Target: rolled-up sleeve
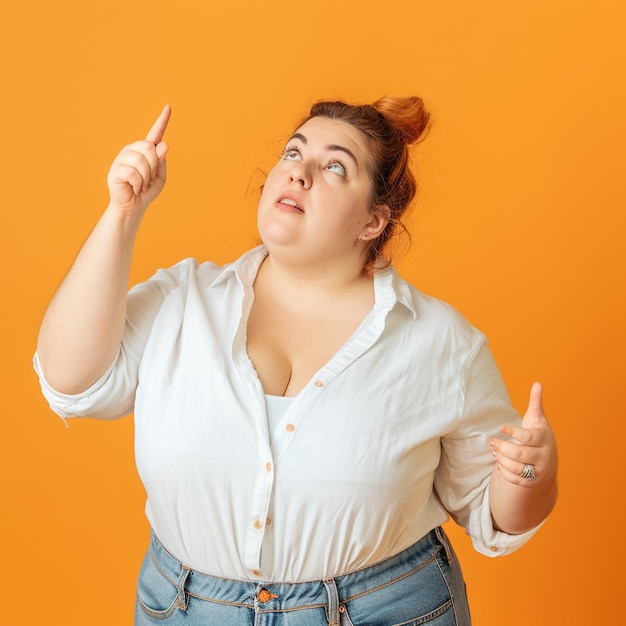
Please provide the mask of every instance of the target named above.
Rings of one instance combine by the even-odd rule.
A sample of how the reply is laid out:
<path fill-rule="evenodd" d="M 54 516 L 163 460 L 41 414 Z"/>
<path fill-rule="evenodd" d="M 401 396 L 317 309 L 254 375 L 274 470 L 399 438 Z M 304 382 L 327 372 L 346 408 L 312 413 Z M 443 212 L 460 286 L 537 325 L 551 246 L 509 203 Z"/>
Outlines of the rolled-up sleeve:
<path fill-rule="evenodd" d="M 99 378 L 87 390 L 74 394 L 64 394 L 53 388 L 47 381 L 37 354 L 33 358 L 34 368 L 39 378 L 42 392 L 53 411 L 63 418 L 88 417 L 103 419 L 115 419 L 128 414 L 133 410 L 141 360 L 155 320 L 159 313 L 166 298 L 187 278 L 190 267 L 194 264 L 193 259 L 186 259 L 166 270 L 161 268 L 150 279 L 135 286 L 129 291 L 126 322 L 122 342 L 115 360 Z"/>
<path fill-rule="evenodd" d="M 482 554 L 492 557 L 509 554 L 523 546 L 539 529 L 543 523 L 524 533 L 513 535 L 494 529 L 489 500 L 489 487 L 487 487 L 479 507 L 470 513 L 468 533 L 471 537 L 475 550 Z"/>
<path fill-rule="evenodd" d="M 489 482 L 495 464 L 489 444 L 491 438 L 501 436 L 499 428 L 504 424 L 520 425 L 521 418 L 512 406 L 500 373 L 485 339 L 481 339 L 465 364 L 459 390 L 463 408 L 459 427 L 442 439 L 442 456 L 435 480 L 435 487 L 443 505 L 457 523 L 464 526 L 477 552 L 493 557 L 513 552 L 526 543 L 536 532 L 541 525 L 522 534 L 512 535 L 494 529 L 489 500 Z"/>
<path fill-rule="evenodd" d="M 130 363 L 125 350 L 122 345 L 115 361 L 109 367 L 104 374 L 87 389 L 77 394 L 64 394 L 53 388 L 47 381 L 36 353 L 33 360 L 34 368 L 39 377 L 42 392 L 52 410 L 62 418 L 85 417 L 90 417 L 102 419 L 113 419 L 121 417 L 131 412 L 133 408 L 136 385 L 135 367 Z"/>

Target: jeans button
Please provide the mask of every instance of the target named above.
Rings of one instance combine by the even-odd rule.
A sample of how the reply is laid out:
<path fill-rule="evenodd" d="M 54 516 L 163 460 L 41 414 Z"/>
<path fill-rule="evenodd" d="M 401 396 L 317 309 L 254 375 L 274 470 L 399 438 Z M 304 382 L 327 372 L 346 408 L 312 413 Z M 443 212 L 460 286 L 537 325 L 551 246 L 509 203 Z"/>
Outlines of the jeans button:
<path fill-rule="evenodd" d="M 259 601 L 262 603 L 265 603 L 272 599 L 277 598 L 278 598 L 278 595 L 274 594 L 273 594 L 266 589 L 264 588 L 259 591 L 257 596 Z"/>

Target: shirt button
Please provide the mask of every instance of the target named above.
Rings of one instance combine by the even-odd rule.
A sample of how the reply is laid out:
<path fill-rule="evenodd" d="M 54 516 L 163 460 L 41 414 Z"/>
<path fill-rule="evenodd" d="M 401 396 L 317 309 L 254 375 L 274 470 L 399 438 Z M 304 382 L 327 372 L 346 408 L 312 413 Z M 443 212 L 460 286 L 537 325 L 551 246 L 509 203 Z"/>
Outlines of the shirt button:
<path fill-rule="evenodd" d="M 295 430 L 295 426 L 291 423 L 286 425 L 286 430 L 289 432 L 293 432 Z"/>
<path fill-rule="evenodd" d="M 257 519 L 254 523 L 254 528 L 257 529 L 261 529 L 262 527 L 262 523 L 258 520 Z"/>
<path fill-rule="evenodd" d="M 270 462 L 267 462 L 265 466 L 266 469 L 269 473 L 272 470 L 272 466 Z"/>
<path fill-rule="evenodd" d="M 499 548 L 497 546 L 493 546 L 489 549 L 493 552 L 498 552 L 499 550 Z"/>
<path fill-rule="evenodd" d="M 271 518 L 267 517 L 266 520 L 266 525 L 268 525 L 269 526 L 272 522 Z"/>
<path fill-rule="evenodd" d="M 318 380 L 319 381 L 315 381 L 315 383 L 314 383 L 316 387 L 321 387 L 323 386 L 323 382 Z"/>
<path fill-rule="evenodd" d="M 261 577 L 262 575 L 261 571 L 254 569 L 256 570 L 252 570 L 252 574 L 257 577 Z"/>

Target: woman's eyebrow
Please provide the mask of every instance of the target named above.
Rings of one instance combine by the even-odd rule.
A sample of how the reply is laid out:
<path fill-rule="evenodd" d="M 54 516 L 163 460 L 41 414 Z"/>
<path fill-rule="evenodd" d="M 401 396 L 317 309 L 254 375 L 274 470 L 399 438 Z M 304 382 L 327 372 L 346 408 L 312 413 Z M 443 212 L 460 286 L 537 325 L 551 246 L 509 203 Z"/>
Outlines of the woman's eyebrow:
<path fill-rule="evenodd" d="M 291 137 L 289 141 L 294 140 L 292 139 L 297 139 L 299 140 L 306 145 L 307 143 L 307 138 L 302 134 L 297 132 Z"/>
<path fill-rule="evenodd" d="M 358 167 L 358 162 L 353 152 L 346 147 L 334 144 L 325 146 L 326 150 L 337 151 L 341 151 L 345 153 L 352 158 Z M 307 138 L 301 133 L 295 133 L 290 140 L 296 139 L 300 140 L 303 144 L 307 145 Z"/>

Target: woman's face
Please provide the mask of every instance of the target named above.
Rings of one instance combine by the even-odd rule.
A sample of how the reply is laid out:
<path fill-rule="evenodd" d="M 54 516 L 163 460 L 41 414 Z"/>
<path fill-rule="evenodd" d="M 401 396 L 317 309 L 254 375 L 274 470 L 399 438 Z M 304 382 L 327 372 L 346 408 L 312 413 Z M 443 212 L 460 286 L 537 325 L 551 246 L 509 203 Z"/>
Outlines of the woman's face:
<path fill-rule="evenodd" d="M 366 246 L 385 226 L 386 221 L 371 211 L 371 183 L 366 137 L 349 123 L 323 117 L 314 117 L 299 128 L 287 144 L 280 160 L 269 173 L 263 189 L 258 212 L 258 226 L 261 237 L 270 250 L 294 250 L 303 261 L 317 260 L 340 261 L 344 258 L 353 260 L 362 256 Z"/>

